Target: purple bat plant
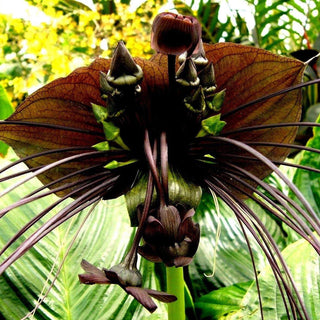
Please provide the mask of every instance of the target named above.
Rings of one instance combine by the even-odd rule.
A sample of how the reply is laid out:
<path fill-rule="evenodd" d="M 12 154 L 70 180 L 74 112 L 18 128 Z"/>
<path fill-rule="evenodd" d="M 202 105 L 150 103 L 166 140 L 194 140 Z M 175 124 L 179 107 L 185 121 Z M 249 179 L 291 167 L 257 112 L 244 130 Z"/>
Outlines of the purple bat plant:
<path fill-rule="evenodd" d="M 137 267 L 137 255 L 156 263 L 164 263 L 172 271 L 190 264 L 197 250 L 200 238 L 200 226 L 192 220 L 204 192 L 213 192 L 233 211 L 241 226 L 249 231 L 261 247 L 274 273 L 289 314 L 295 319 L 310 319 L 279 250 L 269 233 L 257 215 L 246 203 L 246 199 L 252 199 L 294 230 L 320 253 L 320 242 L 315 234 L 320 234 L 319 218 L 300 192 L 278 168 L 285 160 L 291 149 L 320 152 L 311 148 L 294 145 L 297 128 L 301 126 L 317 126 L 317 123 L 300 123 L 301 107 L 301 83 L 305 64 L 297 60 L 276 55 L 261 49 L 229 43 L 205 44 L 201 42 L 201 25 L 195 18 L 164 12 L 157 16 L 152 27 L 151 46 L 157 53 L 149 60 L 131 57 L 123 42 L 119 43 L 111 59 L 96 59 L 90 66 L 77 69 L 68 76 L 49 83 L 27 98 L 8 119 L 0 123 L 0 138 L 11 146 L 21 159 L 0 171 L 4 172 L 23 161 L 30 169 L 6 176 L 3 181 L 19 176 L 23 179 L 6 190 L 4 194 L 17 188 L 31 177 L 38 177 L 44 186 L 18 201 L 0 210 L 0 218 L 13 209 L 53 193 L 61 198 L 41 211 L 9 241 L 1 251 L 3 258 L 0 268 L 0 274 L 52 230 L 82 210 L 101 200 L 125 195 L 132 225 L 138 227 L 130 250 L 118 265 L 100 270 L 83 259 L 82 266 L 86 273 L 78 275 L 82 284 L 117 284 L 136 299 L 152 313 L 157 307 L 150 297 L 167 302 L 183 299 L 183 295 L 173 292 L 168 293 L 142 288 L 142 277 Z M 74 200 L 42 225 L 9 256 L 5 256 L 6 250 L 42 217 L 70 197 Z M 263 180 L 273 171 L 295 194 L 296 202 Z M 30 173 L 29 178 L 22 178 L 25 173 Z M 303 168 L 319 172 L 316 168 Z"/>

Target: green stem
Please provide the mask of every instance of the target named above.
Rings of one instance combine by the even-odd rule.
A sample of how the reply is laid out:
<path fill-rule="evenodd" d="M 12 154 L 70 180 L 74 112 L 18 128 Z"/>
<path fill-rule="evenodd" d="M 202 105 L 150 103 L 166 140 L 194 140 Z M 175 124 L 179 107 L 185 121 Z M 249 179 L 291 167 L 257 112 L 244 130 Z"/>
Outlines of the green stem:
<path fill-rule="evenodd" d="M 184 289 L 184 285 L 183 268 L 181 267 L 178 268 L 174 267 L 166 267 L 167 287 L 167 292 L 176 296 L 177 297 L 177 301 L 168 304 L 168 320 L 185 320 L 185 306 Z"/>

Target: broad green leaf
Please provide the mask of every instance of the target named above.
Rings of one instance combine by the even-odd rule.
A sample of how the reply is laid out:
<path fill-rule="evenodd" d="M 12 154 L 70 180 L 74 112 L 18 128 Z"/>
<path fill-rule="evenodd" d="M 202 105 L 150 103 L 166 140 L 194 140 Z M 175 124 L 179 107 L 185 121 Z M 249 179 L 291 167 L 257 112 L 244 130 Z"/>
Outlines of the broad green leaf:
<path fill-rule="evenodd" d="M 318 320 L 320 311 L 320 259 L 318 255 L 306 240 L 299 240 L 285 248 L 282 252 L 284 258 L 288 265 L 298 290 L 301 296 L 309 316 L 311 320 Z M 277 284 L 274 279 L 274 276 L 269 265 L 259 274 L 259 283 L 262 299 L 263 310 L 265 319 L 280 320 L 287 319 L 285 307 Z M 261 319 L 257 297 L 257 290 L 254 284 L 248 291 L 241 304 L 242 308 L 237 312 L 229 315 L 223 319 L 227 320 L 244 319 L 257 320 Z"/>
<path fill-rule="evenodd" d="M 78 274 L 84 272 L 80 267 L 80 263 L 83 258 L 101 268 L 108 268 L 120 262 L 132 237 L 132 233 L 126 208 L 124 198 L 120 198 L 115 200 L 106 202 L 102 201 L 86 221 L 69 253 L 58 278 L 48 296 L 36 312 L 34 319 L 102 320 L 142 319 L 146 317 L 153 319 L 166 319 L 166 306 L 157 301 L 158 309 L 151 315 L 119 287 L 98 285 L 90 286 L 80 284 L 78 280 Z M 74 236 L 80 227 L 88 211 L 87 210 L 53 231 L 11 266 L 0 279 L 0 319 L 19 320 L 34 308 L 47 279 L 52 280 L 54 275 L 50 274 L 50 270 L 54 262 L 58 263 L 54 268 L 54 274 Z M 58 198 L 51 196 L 10 212 L 1 219 L 0 230 L 0 248 L 5 244 L 14 234 L 41 209 Z M 159 278 L 154 276 L 155 265 L 142 259 L 140 269 L 144 277 L 144 286 L 155 290 L 160 288 Z M 28 187 L 24 186 L 17 191 L 10 193 L 7 197 L 2 199 L 1 205 L 5 206 L 17 200 L 28 192 Z M 32 181 L 32 186 L 41 184 L 36 181 Z M 42 224 L 46 219 L 42 219 L 37 226 Z M 1 183 L 1 188 L 9 186 Z M 9 253 L 15 248 L 10 248 Z M 6 252 L 1 258 L 5 258 Z"/>
<path fill-rule="evenodd" d="M 5 90 L 1 84 L 0 86 L 0 107 L 1 105 L 0 112 L 0 119 L 5 119 L 11 115 L 13 111 L 13 108 L 10 102 Z"/>
<path fill-rule="evenodd" d="M 232 320 L 245 319 L 260 320 L 261 318 L 259 309 L 257 289 L 253 282 L 242 283 L 213 291 L 199 299 L 196 303 L 197 310 L 201 315 L 200 319 L 225 320 Z M 320 309 L 320 292 L 319 288 L 320 278 L 320 259 L 309 243 L 303 240 L 299 240 L 285 248 L 282 253 L 287 262 L 291 272 L 311 320 L 317 320 Z M 287 319 L 286 312 L 278 286 L 274 279 L 274 275 L 268 265 L 261 273 L 259 277 L 259 282 L 262 298 L 264 317 L 265 319 L 280 320 Z"/>

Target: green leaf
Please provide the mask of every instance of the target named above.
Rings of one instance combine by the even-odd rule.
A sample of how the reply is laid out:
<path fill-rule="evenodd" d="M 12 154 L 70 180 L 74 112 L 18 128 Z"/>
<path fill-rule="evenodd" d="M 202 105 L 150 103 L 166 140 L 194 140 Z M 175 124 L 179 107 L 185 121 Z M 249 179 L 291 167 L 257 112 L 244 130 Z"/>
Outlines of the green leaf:
<path fill-rule="evenodd" d="M 318 320 L 320 311 L 320 257 L 306 240 L 300 240 L 286 247 L 282 252 L 283 256 L 287 263 L 305 306 L 308 314 L 311 320 Z M 259 276 L 259 283 L 262 299 L 263 310 L 265 319 L 287 319 L 285 307 L 283 303 L 280 291 L 276 282 L 271 268 L 268 265 Z M 257 290 L 254 284 L 248 291 L 242 302 L 243 308 L 236 313 L 224 319 L 248 319 L 257 320 L 261 319 L 257 297 Z"/>
<path fill-rule="evenodd" d="M 240 319 L 261 320 L 259 306 L 257 289 L 254 281 L 237 284 L 224 288 L 213 291 L 197 300 L 196 304 L 197 312 L 201 314 L 201 319 L 220 320 L 236 320 Z M 307 241 L 303 240 L 299 240 L 285 248 L 282 252 L 283 256 L 287 263 L 310 318 L 312 320 L 317 320 L 320 310 L 320 258 Z M 277 320 L 287 319 L 285 306 L 284 306 L 281 294 L 270 266 L 266 266 L 261 272 L 259 276 L 259 284 L 262 300 L 264 319 Z"/>
<path fill-rule="evenodd" d="M 320 113 L 320 103 L 316 103 L 314 104 L 309 106 L 306 112 L 305 121 L 315 122 L 317 119 Z M 314 86 L 310 86 L 312 90 L 314 88 Z M 315 90 L 314 91 L 315 94 L 317 94 L 317 90 Z M 312 95 L 310 95 L 310 98 L 312 98 Z M 314 98 L 317 99 L 318 99 L 318 97 Z M 317 89 L 317 87 L 315 88 Z"/>
<path fill-rule="evenodd" d="M 13 112 L 13 108 L 10 101 L 9 100 L 5 90 L 1 84 L 0 87 L 0 118 L 1 120 L 5 119 L 10 116 Z M 3 142 L 1 140 L 0 142 L 0 154 L 1 156 L 5 156 L 7 153 L 9 146 Z"/>
<path fill-rule="evenodd" d="M 109 142 L 108 141 L 105 141 L 101 142 L 97 144 L 93 145 L 94 148 L 99 151 L 105 151 L 110 150 Z"/>
<path fill-rule="evenodd" d="M 127 319 L 164 319 L 166 315 L 166 305 L 157 301 L 158 308 L 152 315 L 119 287 L 115 286 L 99 285 L 88 286 L 79 283 L 77 274 L 85 272 L 80 268 L 80 263 L 83 258 L 100 268 L 108 268 L 120 262 L 128 247 L 128 243 L 132 241 L 132 233 L 126 208 L 124 197 L 110 201 L 101 201 L 86 221 L 69 253 L 58 278 L 48 296 L 36 312 L 34 319 L 64 319 L 72 320 L 87 319 L 93 320 L 110 319 L 120 320 Z M 34 308 L 47 279 L 53 279 L 50 271 L 55 260 L 54 275 L 57 270 L 57 266 L 61 263 L 64 255 L 73 238 L 83 222 L 88 210 L 86 210 L 51 232 L 34 247 L 12 265 L 0 279 L 0 319 L 19 320 Z M 14 210 L 1 219 L 1 226 L 0 248 L 42 208 L 44 208 L 57 199 L 54 195 Z M 143 286 L 154 289 L 160 289 L 160 279 L 154 276 L 155 265 L 143 259 L 139 267 L 144 277 Z M 3 198 L 1 204 L 3 208 L 29 192 L 29 186 L 25 185 Z M 38 181 L 32 181 L 32 185 L 42 186 Z M 37 226 L 42 225 L 45 219 L 41 219 Z M 6 188 L 8 184 L 3 183 L 0 188 Z M 32 233 L 36 229 L 32 228 L 28 234 Z M 7 257 L 7 251 L 1 258 Z M 8 255 L 15 248 L 9 249 Z M 5 165 L 3 160 L 1 164 L 1 168 Z"/>
<path fill-rule="evenodd" d="M 226 124 L 226 122 L 220 120 L 221 114 L 217 114 L 217 115 L 212 116 L 203 120 L 202 121 L 202 128 L 198 134 L 197 137 L 201 137 L 205 136 L 209 134 L 214 135 L 218 135 L 222 130 Z"/>
<path fill-rule="evenodd" d="M 91 104 L 93 111 L 94 115 L 98 122 L 101 122 L 107 119 L 108 115 L 108 112 L 106 108 L 102 106 L 93 103 Z"/>
<path fill-rule="evenodd" d="M 113 141 L 116 143 L 122 148 L 126 150 L 130 150 L 129 149 L 125 144 L 122 139 L 120 135 L 120 129 L 116 126 L 110 121 L 99 121 L 102 123 L 105 136 L 108 141 Z"/>
<path fill-rule="evenodd" d="M 252 284 L 252 280 L 248 282 L 242 283 L 237 284 L 227 287 L 212 291 L 208 294 L 201 297 L 195 304 L 196 310 L 201 319 L 218 319 L 224 315 L 241 309 L 241 304 L 244 296 Z"/>
<path fill-rule="evenodd" d="M 214 95 L 212 100 L 208 107 L 212 108 L 215 111 L 220 111 L 223 104 L 226 93 L 226 89 L 223 89 L 223 90 L 219 92 Z"/>
<path fill-rule="evenodd" d="M 131 164 L 137 161 L 136 159 L 134 159 L 124 162 L 119 162 L 115 160 L 114 160 L 110 162 L 106 165 L 105 166 L 106 169 L 114 169 L 124 166 Z"/>
<path fill-rule="evenodd" d="M 300 6 L 296 1 L 290 1 L 290 5 L 296 9 L 298 11 L 303 14 L 305 14 L 305 7 Z M 300 22 L 301 24 L 301 21 Z"/>
<path fill-rule="evenodd" d="M 111 122 L 107 121 L 101 121 L 101 122 L 103 125 L 104 132 L 106 139 L 110 141 L 114 140 L 118 137 L 120 133 L 120 129 Z"/>

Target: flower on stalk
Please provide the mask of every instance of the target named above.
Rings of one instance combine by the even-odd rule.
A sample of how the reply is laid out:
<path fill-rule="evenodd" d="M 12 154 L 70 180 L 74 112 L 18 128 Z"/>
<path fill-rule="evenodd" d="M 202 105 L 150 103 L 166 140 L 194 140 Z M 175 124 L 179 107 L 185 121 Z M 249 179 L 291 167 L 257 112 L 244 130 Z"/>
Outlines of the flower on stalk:
<path fill-rule="evenodd" d="M 152 26 L 151 43 L 151 47 L 156 51 L 163 54 L 178 55 L 185 53 L 185 51 L 189 57 L 196 49 L 197 52 L 201 36 L 201 26 L 198 20 L 191 16 L 185 16 L 168 12 L 163 12 L 156 17 Z"/>
<path fill-rule="evenodd" d="M 200 230 L 198 224 L 193 223 L 192 218 L 195 212 L 191 209 L 187 211 L 183 210 L 178 211 L 178 209 L 172 205 L 170 206 L 164 206 L 157 210 L 151 210 L 145 225 L 143 236 L 146 244 L 139 248 L 139 253 L 148 260 L 155 262 L 163 262 L 169 267 L 173 266 L 178 267 L 185 266 L 189 264 L 197 250 L 200 238 Z"/>
<path fill-rule="evenodd" d="M 156 305 L 151 298 L 151 297 L 166 303 L 175 301 L 176 297 L 165 292 L 149 289 L 142 288 L 137 285 L 142 284 L 135 281 L 129 284 L 127 279 L 124 283 L 124 279 L 118 274 L 125 271 L 131 274 L 130 270 L 123 268 L 123 266 L 119 265 L 118 270 L 109 270 L 105 269 L 101 270 L 96 267 L 85 260 L 82 260 L 81 264 L 82 268 L 87 272 L 79 275 L 79 279 L 81 283 L 90 285 L 95 284 L 116 284 L 120 286 L 124 291 L 131 295 L 149 311 L 152 313 L 156 310 L 157 306 Z M 134 279 L 137 274 L 140 279 L 141 277 L 137 269 L 134 272 Z"/>
<path fill-rule="evenodd" d="M 121 41 L 111 59 L 96 59 L 90 66 L 77 69 L 65 78 L 55 80 L 28 97 L 9 118 L 0 124 L 0 138 L 10 145 L 21 159 L 0 172 L 4 172 L 18 163 L 24 162 L 29 169 L 2 179 L 7 180 L 29 173 L 27 177 L 3 191 L 2 195 L 14 190 L 27 180 L 36 177 L 45 185 L 10 206 L 0 209 L 0 218 L 13 209 L 54 193 L 61 198 L 43 210 L 11 239 L 1 251 L 1 255 L 31 227 L 54 207 L 70 198 L 74 200 L 41 226 L 10 255 L 0 265 L 0 274 L 52 230 L 73 216 L 102 199 L 109 199 L 125 195 L 132 225 L 138 227 L 132 247 L 124 259 L 125 268 L 136 271 L 137 253 L 152 261 L 163 261 L 168 265 L 183 266 L 190 262 L 196 251 L 199 240 L 199 226 L 191 220 L 200 201 L 203 190 L 214 192 L 234 213 L 242 226 L 254 236 L 272 267 L 283 298 L 300 318 L 307 319 L 306 314 L 280 252 L 262 222 L 243 199 L 250 198 L 285 223 L 313 246 L 320 254 L 320 244 L 313 231 L 320 234 L 319 219 L 300 192 L 278 168 L 285 160 L 291 149 L 318 152 L 314 149 L 294 145 L 298 126 L 317 126 L 312 123 L 300 123 L 301 107 L 301 81 L 305 65 L 297 60 L 276 55 L 261 49 L 228 43 L 210 45 L 201 43 L 199 25 L 195 18 L 164 13 L 156 18 L 153 26 L 152 47 L 158 52 L 149 60 L 132 58 Z M 98 271 L 86 262 L 84 266 L 89 275 L 79 277 L 86 283 L 103 282 L 119 284 L 143 304 L 140 294 L 152 295 L 148 289 L 132 289 L 135 285 L 127 285 L 117 271 Z M 299 205 L 262 180 L 274 171 L 297 197 Z M 305 166 L 305 170 L 320 171 Z M 177 59 L 184 51 L 188 52 Z"/>

